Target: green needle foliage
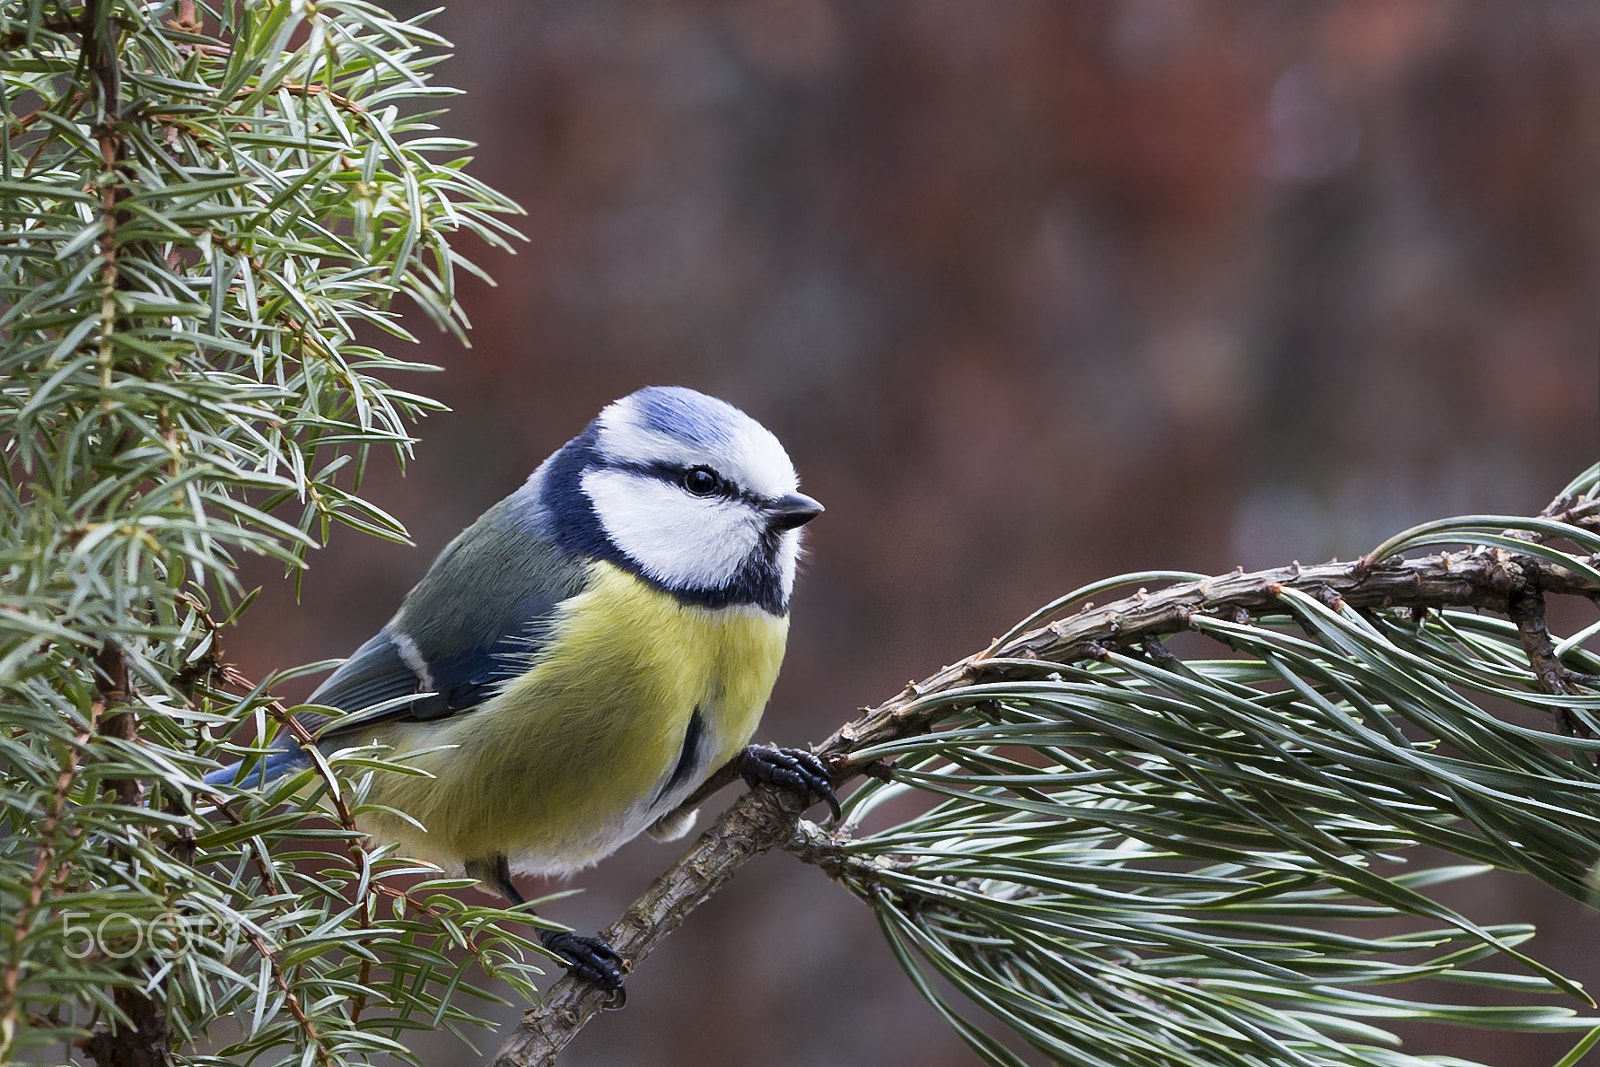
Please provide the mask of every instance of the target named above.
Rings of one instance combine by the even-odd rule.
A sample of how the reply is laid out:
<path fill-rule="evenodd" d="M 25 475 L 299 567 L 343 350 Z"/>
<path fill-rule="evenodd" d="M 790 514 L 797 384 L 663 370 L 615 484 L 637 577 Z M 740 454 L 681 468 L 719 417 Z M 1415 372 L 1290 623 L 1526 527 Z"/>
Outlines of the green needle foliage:
<path fill-rule="evenodd" d="M 1049 626 L 1032 632 L 1041 655 L 1017 655 L 1019 634 L 1113 588 L 1202 576 L 1146 574 L 1104 582 L 1058 601 L 971 662 L 968 679 L 898 706 L 904 735 L 854 748 L 849 760 L 878 774 L 851 798 L 844 836 L 816 842 L 846 885 L 874 908 L 890 945 L 917 987 L 989 1063 L 1012 1065 L 1028 1061 L 955 1008 L 955 991 L 1059 1064 L 1182 1067 L 1443 1063 L 1399 1051 L 1385 1022 L 1407 1019 L 1534 1031 L 1591 1031 L 1593 1004 L 1581 989 L 1520 951 L 1531 926 L 1481 926 L 1436 898 L 1435 887 L 1496 868 L 1528 873 L 1576 898 L 1592 901 L 1599 850 L 1600 659 L 1579 644 L 1600 625 L 1553 641 L 1543 619 L 1548 594 L 1598 592 L 1600 466 L 1569 486 L 1555 507 L 1567 519 L 1477 516 L 1429 524 L 1394 538 L 1354 565 L 1331 566 L 1320 596 L 1278 580 L 1202 579 L 1184 608 L 1067 655 Z M 1424 1001 L 1396 987 L 1421 978 L 1501 991 L 1506 1004 L 1486 1007 Z M 1423 587 L 1424 570 L 1463 576 L 1454 608 Z M 1213 650 L 1178 657 L 1160 637 L 1180 629 L 1203 636 Z M 1101 611 L 1126 621 L 1154 598 L 1144 590 Z M 1467 551 L 1404 564 L 1402 552 L 1465 543 Z M 1387 575 L 1392 593 L 1355 604 L 1364 579 Z M 1466 857 L 1471 865 L 1431 866 L 1416 844 Z M 1596 1038 L 1591 1033 L 1564 1062 L 1575 1062 Z"/>
<path fill-rule="evenodd" d="M 290 796 L 306 779 L 211 810 L 198 779 L 242 720 L 266 735 L 279 716 L 266 693 L 219 667 L 217 636 L 246 604 L 232 576 L 239 551 L 267 554 L 294 568 L 334 521 L 400 540 L 401 525 L 358 495 L 360 471 L 372 446 L 406 454 L 410 421 L 437 405 L 391 383 L 408 365 L 371 343 L 405 338 L 393 300 L 402 293 L 445 329 L 465 329 L 454 280 L 471 266 L 457 242 L 504 245 L 514 205 L 467 174 L 464 142 L 438 135 L 432 122 L 444 90 L 428 78 L 445 44 L 418 19 L 400 20 L 361 0 L 250 0 L 244 3 L 3 0 L 0 9 L 0 448 L 0 1061 L 47 1055 L 44 1046 L 82 1040 L 80 1055 L 107 1064 L 132 1047 L 163 1063 L 169 1055 L 334 1064 L 400 1054 L 407 1029 L 471 1026 L 472 969 L 529 991 L 528 926 L 405 879 L 406 863 L 363 848 L 353 822 L 363 809 L 359 787 L 336 795 L 334 821 L 307 819 L 331 785 Z"/>

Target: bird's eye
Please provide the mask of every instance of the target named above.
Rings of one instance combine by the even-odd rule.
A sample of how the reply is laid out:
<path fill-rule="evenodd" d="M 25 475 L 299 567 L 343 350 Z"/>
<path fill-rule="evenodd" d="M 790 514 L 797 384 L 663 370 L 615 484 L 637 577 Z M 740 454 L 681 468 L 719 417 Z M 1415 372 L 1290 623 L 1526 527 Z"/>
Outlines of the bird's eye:
<path fill-rule="evenodd" d="M 718 490 L 721 480 L 715 472 L 705 467 L 695 467 L 684 474 L 682 480 L 683 487 L 691 493 L 698 496 L 707 496 Z"/>

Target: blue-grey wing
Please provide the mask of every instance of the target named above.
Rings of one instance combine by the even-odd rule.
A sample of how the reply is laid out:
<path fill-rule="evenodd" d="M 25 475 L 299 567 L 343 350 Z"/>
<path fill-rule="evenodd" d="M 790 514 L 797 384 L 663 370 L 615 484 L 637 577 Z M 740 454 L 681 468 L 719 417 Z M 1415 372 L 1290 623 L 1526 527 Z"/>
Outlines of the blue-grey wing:
<path fill-rule="evenodd" d="M 546 533 L 536 505 L 540 469 L 526 485 L 494 506 L 447 546 L 384 629 L 365 643 L 312 694 L 309 702 L 334 707 L 346 714 L 336 720 L 308 713 L 299 718 L 323 740 L 339 739 L 380 722 L 430 721 L 469 711 L 491 698 L 506 681 L 527 671 L 545 645 L 561 602 L 581 591 L 588 573 L 585 564 L 562 550 Z M 260 762 L 260 778 L 268 779 L 305 763 L 304 753 L 288 751 Z M 213 784 L 232 784 L 238 767 L 226 767 L 205 776 Z"/>
<path fill-rule="evenodd" d="M 310 699 L 310 703 L 327 705 L 350 713 L 401 697 L 421 693 L 420 679 L 414 670 L 407 665 L 387 626 L 358 649 L 319 686 Z"/>
<path fill-rule="evenodd" d="M 526 605 L 526 613 L 502 619 L 497 633 L 467 648 L 434 648 L 390 624 L 364 644 L 313 693 L 307 703 L 331 706 L 347 713 L 319 733 L 322 738 L 335 738 L 378 722 L 434 720 L 471 710 L 493 696 L 504 682 L 524 673 L 543 647 L 548 618 L 555 605 L 541 601 Z M 314 730 L 325 720 L 307 715 L 301 719 Z"/>
<path fill-rule="evenodd" d="M 307 703 L 330 706 L 347 713 L 337 718 L 303 711 L 296 718 L 323 742 L 348 738 L 377 723 L 429 721 L 469 711 L 491 698 L 504 682 L 524 672 L 541 650 L 554 604 L 533 597 L 523 605 L 527 614 L 502 619 L 498 637 L 475 647 L 429 654 L 391 623 L 364 644 L 317 688 Z M 274 746 L 283 750 L 260 760 L 245 781 L 237 781 L 238 764 L 206 774 L 208 784 L 258 785 L 309 765 L 309 757 L 286 732 L 280 733 Z"/>
<path fill-rule="evenodd" d="M 321 734 L 331 738 L 380 721 L 428 721 L 468 711 L 492 697 L 505 682 L 525 672 L 545 646 L 559 603 L 581 590 L 587 570 L 560 550 L 531 520 L 518 521 L 519 492 L 499 503 L 448 546 L 403 604 L 394 619 L 322 684 L 310 701 L 337 707 L 348 714 Z"/>

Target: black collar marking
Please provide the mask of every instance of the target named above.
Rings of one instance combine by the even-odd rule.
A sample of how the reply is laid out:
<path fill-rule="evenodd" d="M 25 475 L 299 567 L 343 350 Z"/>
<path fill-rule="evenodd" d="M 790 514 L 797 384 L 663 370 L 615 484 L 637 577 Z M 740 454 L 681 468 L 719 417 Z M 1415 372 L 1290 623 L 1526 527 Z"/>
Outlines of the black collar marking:
<path fill-rule="evenodd" d="M 540 494 L 553 519 L 552 535 L 561 548 L 580 557 L 607 560 L 671 595 L 681 602 L 711 608 L 753 604 L 776 616 L 786 615 L 788 606 L 776 557 L 782 532 L 765 530 L 760 543 L 727 584 L 717 588 L 681 588 L 668 585 L 645 573 L 640 564 L 617 547 L 604 531 L 592 502 L 580 484 L 586 470 L 602 468 L 632 470 L 675 483 L 685 468 L 662 464 L 641 465 L 604 463 L 597 447 L 598 419 L 554 455 Z"/>

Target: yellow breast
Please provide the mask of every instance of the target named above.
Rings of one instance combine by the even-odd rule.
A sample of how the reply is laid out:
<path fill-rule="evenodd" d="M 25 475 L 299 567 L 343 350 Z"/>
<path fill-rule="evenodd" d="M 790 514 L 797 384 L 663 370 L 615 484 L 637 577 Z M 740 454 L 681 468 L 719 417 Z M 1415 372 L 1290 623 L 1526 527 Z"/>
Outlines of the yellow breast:
<path fill-rule="evenodd" d="M 425 835 L 392 816 L 364 819 L 375 836 L 400 840 L 406 852 L 447 866 L 504 852 L 522 869 L 565 872 L 594 862 L 636 834 L 664 810 L 660 791 L 678 764 L 691 717 L 698 710 L 704 727 L 706 756 L 682 794 L 736 754 L 752 737 L 776 678 L 787 638 L 788 620 L 749 606 L 711 609 L 683 604 L 610 563 L 596 562 L 585 591 L 563 603 L 544 649 L 525 673 L 482 707 L 441 722 L 393 727 L 375 738 L 401 752 L 452 744 L 452 750 L 416 756 L 411 763 L 435 776 L 430 779 L 382 773 L 374 782 L 372 801 L 402 810 L 428 828 Z"/>

